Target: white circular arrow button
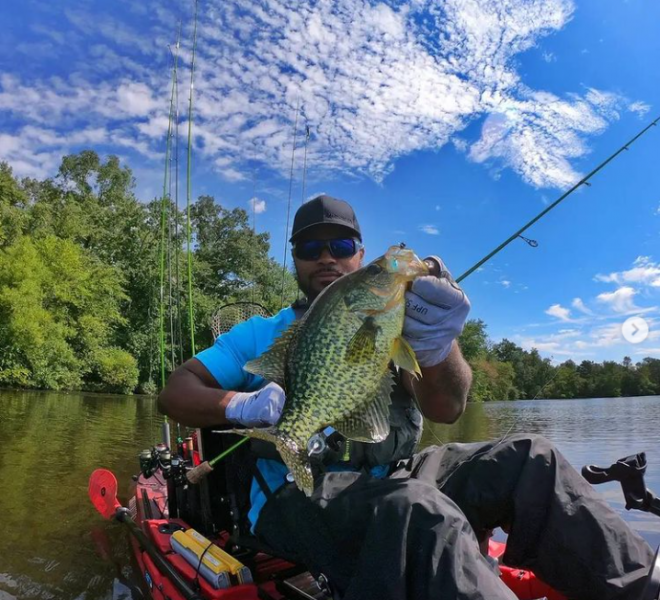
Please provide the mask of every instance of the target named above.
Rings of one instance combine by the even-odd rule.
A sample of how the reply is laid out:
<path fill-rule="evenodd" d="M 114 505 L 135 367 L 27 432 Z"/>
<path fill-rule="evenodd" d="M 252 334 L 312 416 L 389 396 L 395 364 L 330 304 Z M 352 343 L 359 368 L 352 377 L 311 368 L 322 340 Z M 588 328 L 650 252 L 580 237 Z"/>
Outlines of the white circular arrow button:
<path fill-rule="evenodd" d="M 648 337 L 649 331 L 649 327 L 647 322 L 644 318 L 637 316 L 628 318 L 622 325 L 621 330 L 622 334 L 626 341 L 633 344 L 641 343 Z"/>

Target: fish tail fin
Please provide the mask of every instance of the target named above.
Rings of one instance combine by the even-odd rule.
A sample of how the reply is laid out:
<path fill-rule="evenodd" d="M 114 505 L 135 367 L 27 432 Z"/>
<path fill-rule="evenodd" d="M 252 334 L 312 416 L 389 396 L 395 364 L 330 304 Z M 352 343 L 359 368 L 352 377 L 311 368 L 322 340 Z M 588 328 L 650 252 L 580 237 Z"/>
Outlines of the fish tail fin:
<path fill-rule="evenodd" d="M 311 496 L 314 488 L 314 483 L 310 461 L 304 447 L 301 448 L 295 441 L 287 437 L 279 436 L 275 443 L 276 448 L 285 464 L 289 469 L 292 474 L 297 487 L 305 493 L 307 497 Z"/>

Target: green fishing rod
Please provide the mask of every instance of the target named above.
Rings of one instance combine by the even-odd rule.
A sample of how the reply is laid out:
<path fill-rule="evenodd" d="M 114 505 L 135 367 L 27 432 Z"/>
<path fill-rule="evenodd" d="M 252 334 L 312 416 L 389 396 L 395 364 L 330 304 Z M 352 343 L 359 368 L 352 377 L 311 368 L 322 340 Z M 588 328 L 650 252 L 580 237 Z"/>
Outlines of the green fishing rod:
<path fill-rule="evenodd" d="M 175 87 L 176 71 L 178 59 L 178 51 L 176 56 L 173 55 L 172 86 L 168 122 L 163 189 L 161 204 L 161 233 L 160 256 L 160 298 L 159 321 L 160 366 L 161 376 L 161 388 L 165 387 L 166 377 L 166 373 L 165 356 L 166 352 L 165 343 L 165 274 L 166 240 L 167 224 L 169 224 L 170 198 L 169 189 L 170 175 L 170 159 L 173 125 L 173 110 Z M 171 302 L 169 307 L 171 312 Z"/>
<path fill-rule="evenodd" d="M 195 355 L 194 317 L 193 296 L 192 275 L 191 208 L 192 199 L 191 182 L 192 144 L 193 102 L 195 63 L 197 40 L 198 6 L 198 0 L 195 0 L 194 9 L 194 22 L 192 52 L 190 72 L 190 82 L 188 116 L 187 157 L 187 170 L 186 174 L 187 198 L 186 223 L 187 257 L 188 299 L 189 323 L 191 348 L 191 356 Z"/>
<path fill-rule="evenodd" d="M 588 181 L 621 153 L 628 150 L 632 144 L 660 121 L 660 117 L 658 117 L 610 156 L 561 196 L 508 238 L 469 269 L 457 278 L 455 282 L 459 283 L 488 261 L 521 235 L 525 231 L 553 209 L 569 196 L 582 185 L 590 185 Z"/>

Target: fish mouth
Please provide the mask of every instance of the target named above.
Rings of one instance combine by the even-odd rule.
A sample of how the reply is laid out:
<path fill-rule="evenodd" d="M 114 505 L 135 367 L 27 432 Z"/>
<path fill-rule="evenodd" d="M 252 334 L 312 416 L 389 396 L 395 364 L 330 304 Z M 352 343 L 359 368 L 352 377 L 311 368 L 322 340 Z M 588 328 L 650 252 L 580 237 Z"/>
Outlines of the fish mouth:
<path fill-rule="evenodd" d="M 417 277 L 429 274 L 429 268 L 411 249 L 403 248 L 396 246 L 392 246 L 380 260 L 385 268 L 394 275 L 405 280 L 412 280 Z"/>

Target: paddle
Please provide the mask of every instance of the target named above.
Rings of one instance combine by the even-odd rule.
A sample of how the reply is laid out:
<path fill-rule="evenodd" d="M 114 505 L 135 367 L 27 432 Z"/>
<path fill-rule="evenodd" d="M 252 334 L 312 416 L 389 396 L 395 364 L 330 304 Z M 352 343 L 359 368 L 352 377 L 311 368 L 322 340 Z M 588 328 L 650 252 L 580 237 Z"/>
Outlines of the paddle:
<path fill-rule="evenodd" d="M 126 526 L 157 567 L 172 583 L 187 600 L 204 600 L 182 577 L 164 557 L 142 530 L 132 519 L 129 510 L 121 505 L 117 498 L 117 480 L 111 471 L 104 469 L 97 469 L 91 474 L 88 489 L 89 498 L 96 509 L 105 519 L 115 519 Z"/>

